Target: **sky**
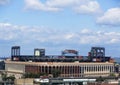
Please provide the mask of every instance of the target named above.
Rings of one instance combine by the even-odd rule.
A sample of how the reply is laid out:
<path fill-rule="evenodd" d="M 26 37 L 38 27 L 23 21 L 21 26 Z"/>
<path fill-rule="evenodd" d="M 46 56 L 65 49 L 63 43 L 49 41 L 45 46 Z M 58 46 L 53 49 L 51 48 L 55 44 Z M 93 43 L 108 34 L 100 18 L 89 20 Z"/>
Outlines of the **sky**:
<path fill-rule="evenodd" d="M 79 55 L 87 56 L 89 51 L 91 50 L 91 47 L 105 47 L 106 51 L 106 56 L 116 57 L 120 57 L 120 0 L 0 0 L 0 57 L 7 57 L 11 56 L 11 47 L 14 46 L 20 46 L 21 48 L 21 55 L 33 55 L 34 53 L 34 48 L 45 48 L 46 50 L 46 55 L 60 55 L 62 50 L 69 49 L 73 49 L 79 51 Z"/>

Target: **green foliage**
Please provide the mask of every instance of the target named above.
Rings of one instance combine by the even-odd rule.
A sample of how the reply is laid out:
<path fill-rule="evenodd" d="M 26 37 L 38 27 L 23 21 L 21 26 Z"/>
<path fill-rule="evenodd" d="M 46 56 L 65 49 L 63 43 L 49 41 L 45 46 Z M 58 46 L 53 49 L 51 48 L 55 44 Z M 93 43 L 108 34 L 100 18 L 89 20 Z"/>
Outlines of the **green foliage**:
<path fill-rule="evenodd" d="M 45 76 L 49 74 L 43 73 L 26 73 L 22 75 L 24 76 L 22 77 L 27 78 L 40 78 L 40 76 Z"/>
<path fill-rule="evenodd" d="M 60 70 L 54 69 L 52 72 L 52 74 L 54 78 L 59 77 L 61 73 Z"/>
<path fill-rule="evenodd" d="M 8 77 L 6 73 L 2 73 L 2 80 L 5 81 L 14 81 L 15 77 L 14 75 L 9 76 Z"/>
<path fill-rule="evenodd" d="M 7 77 L 7 81 L 8 80 L 14 81 L 15 80 L 15 76 L 14 75 L 10 75 L 12 76 Z"/>
<path fill-rule="evenodd" d="M 7 74 L 6 73 L 2 73 L 1 76 L 3 81 L 6 81 L 7 79 Z"/>
<path fill-rule="evenodd" d="M 110 76 L 115 77 L 115 74 L 113 73 L 111 73 Z"/>
<path fill-rule="evenodd" d="M 100 76 L 100 78 L 99 76 L 96 80 L 97 82 L 101 82 L 105 80 L 104 78 Z"/>

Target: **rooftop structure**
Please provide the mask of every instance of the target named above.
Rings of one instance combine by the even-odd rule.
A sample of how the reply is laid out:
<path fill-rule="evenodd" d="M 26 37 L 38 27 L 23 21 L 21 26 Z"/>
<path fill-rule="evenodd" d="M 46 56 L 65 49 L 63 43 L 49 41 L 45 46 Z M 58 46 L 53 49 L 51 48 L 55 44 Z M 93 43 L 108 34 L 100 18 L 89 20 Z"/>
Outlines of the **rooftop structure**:
<path fill-rule="evenodd" d="M 34 51 L 34 55 L 20 55 L 20 46 L 13 46 L 11 52 L 12 57 L 11 58 L 12 61 L 27 61 L 42 62 L 72 62 L 76 61 L 83 62 L 104 62 L 109 61 L 112 59 L 108 56 L 105 56 L 105 48 L 103 47 L 92 47 L 90 53 L 89 51 L 88 56 L 83 56 L 79 55 L 79 52 L 75 50 L 71 49 L 67 49 L 61 52 L 61 55 L 57 55 L 56 57 L 56 55 L 52 55 L 50 56 L 45 54 L 45 49 L 35 48 Z"/>

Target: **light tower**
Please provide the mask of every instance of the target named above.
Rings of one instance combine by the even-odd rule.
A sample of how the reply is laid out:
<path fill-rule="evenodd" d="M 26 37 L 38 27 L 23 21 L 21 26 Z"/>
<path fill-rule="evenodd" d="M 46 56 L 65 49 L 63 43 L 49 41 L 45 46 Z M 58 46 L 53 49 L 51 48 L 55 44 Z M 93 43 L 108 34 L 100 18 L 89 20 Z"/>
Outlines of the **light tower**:
<path fill-rule="evenodd" d="M 103 61 L 105 61 L 105 48 L 103 47 L 92 47 L 91 50 L 91 59 L 96 58 L 98 58 L 102 60 Z"/>
<path fill-rule="evenodd" d="M 20 46 L 13 46 L 11 49 L 11 60 L 16 60 L 13 58 L 19 58 L 20 56 Z"/>

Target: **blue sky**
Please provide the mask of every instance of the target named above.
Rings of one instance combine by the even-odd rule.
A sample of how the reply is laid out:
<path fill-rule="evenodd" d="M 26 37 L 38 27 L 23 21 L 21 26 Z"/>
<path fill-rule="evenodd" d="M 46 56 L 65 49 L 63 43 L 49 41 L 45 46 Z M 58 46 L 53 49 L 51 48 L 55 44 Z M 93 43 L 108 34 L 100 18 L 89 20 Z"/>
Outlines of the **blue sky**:
<path fill-rule="evenodd" d="M 101 46 L 106 48 L 106 54 L 107 56 L 118 57 L 120 56 L 120 7 L 120 1 L 118 0 L 0 0 L 0 56 L 10 56 L 11 54 L 10 55 L 11 46 L 17 45 L 21 46 L 21 54 L 23 54 L 32 55 L 33 53 L 34 48 L 45 48 L 46 50 L 46 54 L 61 54 L 61 51 L 65 49 L 73 49 L 78 50 L 80 55 L 87 55 L 88 51 L 90 51 L 91 47 L 94 46 Z"/>

